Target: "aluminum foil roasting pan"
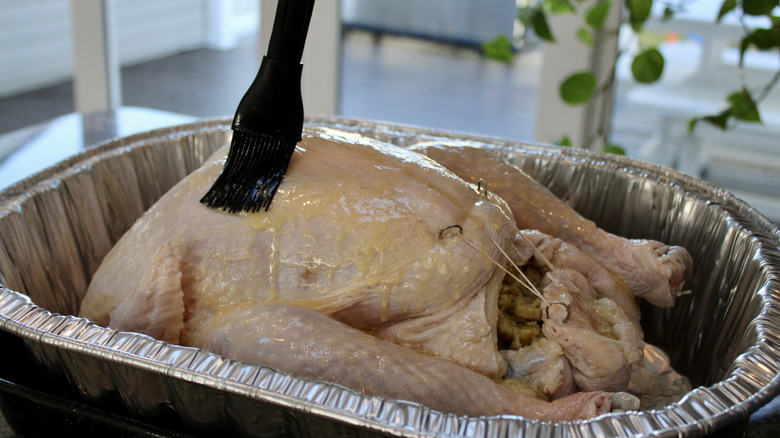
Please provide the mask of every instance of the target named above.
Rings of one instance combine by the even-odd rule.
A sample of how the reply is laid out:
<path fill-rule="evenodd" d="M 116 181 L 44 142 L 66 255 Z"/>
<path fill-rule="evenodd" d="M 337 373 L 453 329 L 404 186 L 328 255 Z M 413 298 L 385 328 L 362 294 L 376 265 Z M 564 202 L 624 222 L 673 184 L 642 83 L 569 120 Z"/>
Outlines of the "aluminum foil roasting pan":
<path fill-rule="evenodd" d="M 764 216 L 726 192 L 683 174 L 626 158 L 412 127 L 341 118 L 309 118 L 307 124 L 336 127 L 404 146 L 433 138 L 468 141 L 493 149 L 527 171 L 585 215 L 609 231 L 633 238 L 652 238 L 688 248 L 696 263 L 689 293 L 674 308 L 663 310 L 642 306 L 646 340 L 668 352 L 672 365 L 690 379 L 695 389 L 678 402 L 653 411 L 616 413 L 581 422 L 545 423 L 511 416 L 474 418 L 441 413 L 413 403 L 365 396 L 335 385 L 290 377 L 266 367 L 237 363 L 203 350 L 166 344 L 138 334 L 114 331 L 73 316 L 102 257 L 146 208 L 230 138 L 229 120 L 212 120 L 158 130 L 107 142 L 0 191 L 0 330 L 23 343 L 42 378 L 54 385 L 64 382 L 85 401 L 115 407 L 137 418 L 171 418 L 194 430 L 261 436 L 533 436 L 543 437 L 594 436 L 701 436 L 742 420 L 780 393 L 778 374 L 780 360 L 780 230 Z"/>

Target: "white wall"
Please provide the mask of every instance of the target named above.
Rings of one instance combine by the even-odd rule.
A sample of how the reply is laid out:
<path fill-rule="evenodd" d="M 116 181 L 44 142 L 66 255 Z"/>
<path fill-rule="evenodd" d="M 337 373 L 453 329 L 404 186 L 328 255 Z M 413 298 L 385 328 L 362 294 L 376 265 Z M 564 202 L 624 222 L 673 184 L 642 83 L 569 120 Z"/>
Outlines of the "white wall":
<path fill-rule="evenodd" d="M 224 50 L 234 48 L 242 37 L 257 34 L 260 20 L 260 0 L 208 0 L 208 28 L 207 43 L 210 48 Z"/>
<path fill-rule="evenodd" d="M 381 31 L 402 33 L 480 46 L 483 42 L 491 40 L 501 33 L 508 37 L 513 37 L 516 12 L 516 5 L 514 0 L 353 0 L 342 0 L 342 19 L 345 24 L 371 28 Z"/>
<path fill-rule="evenodd" d="M 5 0 L 0 2 L 0 96 L 11 94 L 16 90 L 34 88 L 35 84 L 56 82 L 67 76 L 72 69 L 72 54 L 69 17 L 69 2 L 65 0 Z"/>
<path fill-rule="evenodd" d="M 115 17 L 116 41 L 121 63 L 134 63 L 148 60 L 185 50 L 202 47 L 206 41 L 208 21 L 206 0 L 115 0 Z"/>
<path fill-rule="evenodd" d="M 73 57 L 70 15 L 70 0 L 1 0 L 0 5 L 0 97 L 15 94 L 66 80 L 73 75 Z M 206 45 L 208 30 L 208 0 L 114 0 L 116 41 L 120 63 L 125 65 L 153 59 Z"/>

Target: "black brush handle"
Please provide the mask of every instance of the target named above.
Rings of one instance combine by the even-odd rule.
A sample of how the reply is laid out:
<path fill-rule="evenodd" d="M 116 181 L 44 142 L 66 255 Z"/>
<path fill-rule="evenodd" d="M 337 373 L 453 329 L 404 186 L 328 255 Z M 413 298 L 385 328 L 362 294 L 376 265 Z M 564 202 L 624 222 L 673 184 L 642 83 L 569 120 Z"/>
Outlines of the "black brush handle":
<path fill-rule="evenodd" d="M 292 63 L 299 63 L 301 59 L 314 5 L 314 0 L 279 0 L 277 7 L 274 23 L 268 47 L 267 56 L 274 59 Z"/>
<path fill-rule="evenodd" d="M 314 5 L 314 0 L 279 0 L 267 54 L 263 59 L 257 76 L 240 102 L 233 121 L 232 129 L 254 134 L 286 139 L 295 143 L 301 139 L 304 115 L 301 93 L 301 79 L 302 67 L 300 63 Z"/>

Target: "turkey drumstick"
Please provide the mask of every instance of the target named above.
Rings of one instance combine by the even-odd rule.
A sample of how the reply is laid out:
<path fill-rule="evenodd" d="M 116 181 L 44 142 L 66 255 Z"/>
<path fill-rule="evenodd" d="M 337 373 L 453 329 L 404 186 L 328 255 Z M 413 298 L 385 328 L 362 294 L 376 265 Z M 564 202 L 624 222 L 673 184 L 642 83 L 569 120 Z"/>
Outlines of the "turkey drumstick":
<path fill-rule="evenodd" d="M 551 402 L 539 400 L 511 389 L 484 376 L 459 366 L 448 360 L 433 357 L 383 341 L 311 310 L 287 305 L 260 305 L 236 310 L 214 323 L 200 342 L 207 349 L 227 357 L 250 363 L 262 363 L 298 377 L 331 382 L 357 389 L 365 395 L 418 401 L 435 409 L 458 414 L 475 416 L 486 415 L 513 414 L 539 420 L 567 421 L 590 418 L 617 409 L 626 409 L 621 403 L 634 401 L 619 394 L 600 392 L 577 393 Z"/>
<path fill-rule="evenodd" d="M 489 190 L 505 200 L 509 205 L 519 229 L 535 229 L 575 245 L 598 261 L 620 279 L 636 297 L 641 297 L 657 307 L 672 307 L 692 269 L 692 259 L 687 250 L 678 246 L 669 246 L 653 240 L 628 239 L 608 233 L 580 215 L 546 188 L 525 173 L 484 148 L 440 142 L 428 142 L 415 145 L 412 149 L 430 157 L 468 182 L 475 184 L 481 179 L 485 181 Z"/>

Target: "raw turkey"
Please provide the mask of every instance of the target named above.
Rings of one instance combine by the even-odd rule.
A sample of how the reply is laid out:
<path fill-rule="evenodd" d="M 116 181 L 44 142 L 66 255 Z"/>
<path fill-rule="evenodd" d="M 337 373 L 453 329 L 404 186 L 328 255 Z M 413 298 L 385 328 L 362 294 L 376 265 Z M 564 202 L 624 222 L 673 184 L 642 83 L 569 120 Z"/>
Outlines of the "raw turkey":
<path fill-rule="evenodd" d="M 116 329 L 139 332 L 173 343 L 206 348 L 234 359 L 273 366 L 294 375 L 339 383 L 367 394 L 417 401 L 446 412 L 473 415 L 514 414 L 549 420 L 583 419 L 626 407 L 617 393 L 627 388 L 626 374 L 641 355 L 642 342 L 635 303 L 618 282 L 605 280 L 584 252 L 541 233 L 519 232 L 507 203 L 492 192 L 485 193 L 423 155 L 340 131 L 324 128 L 306 130 L 269 212 L 230 214 L 205 208 L 199 201 L 224 166 L 226 147 L 162 197 L 116 244 L 95 274 L 81 306 L 81 316 Z M 543 293 L 564 305 L 550 305 L 544 323 L 563 352 L 557 385 L 550 402 L 537 400 L 498 381 L 507 375 L 507 354 L 497 348 L 498 295 L 507 265 L 542 264 L 541 258 L 548 263 Z M 610 353 L 594 364 L 593 350 L 607 344 Z M 577 331 L 564 339 L 552 333 L 569 329 Z M 563 309 L 572 323 L 564 322 Z"/>
<path fill-rule="evenodd" d="M 608 233 L 583 217 L 523 171 L 504 161 L 495 152 L 466 143 L 431 141 L 413 145 L 412 149 L 432 158 L 468 182 L 477 183 L 480 178 L 487 183 L 487 187 L 508 202 L 519 229 L 534 229 L 559 238 L 578 247 L 597 260 L 623 282 L 636 297 L 641 297 L 657 307 L 672 307 L 692 271 L 692 258 L 685 248 L 678 246 L 669 246 L 657 241 L 645 239 L 628 239 Z"/>

